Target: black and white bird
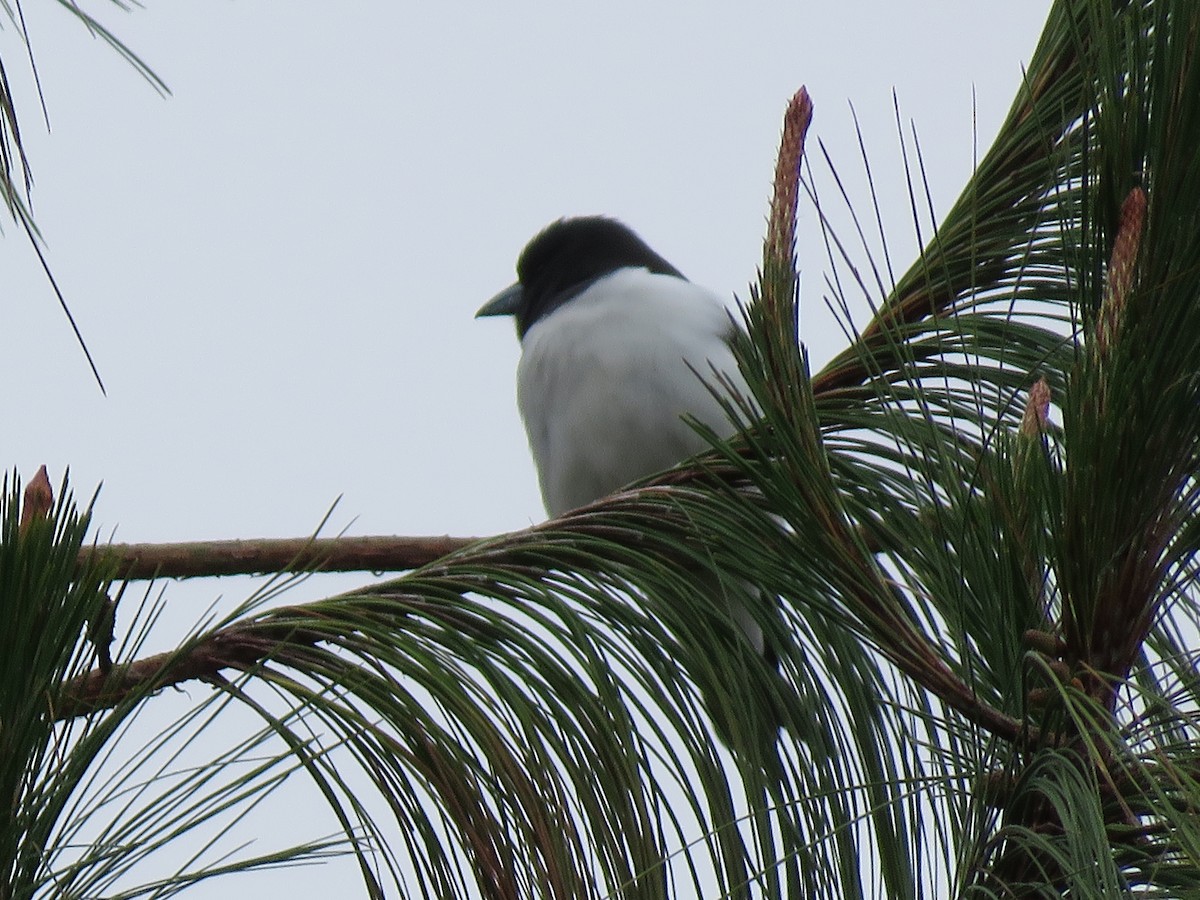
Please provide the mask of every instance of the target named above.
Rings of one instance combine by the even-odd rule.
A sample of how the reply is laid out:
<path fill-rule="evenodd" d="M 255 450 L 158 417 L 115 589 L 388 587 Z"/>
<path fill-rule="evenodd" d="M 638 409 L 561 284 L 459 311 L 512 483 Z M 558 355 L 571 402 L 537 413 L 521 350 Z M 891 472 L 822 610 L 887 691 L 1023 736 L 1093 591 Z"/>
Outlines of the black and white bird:
<path fill-rule="evenodd" d="M 513 315 L 522 349 L 518 372 L 518 405 L 525 425 L 546 509 L 553 517 L 598 499 L 630 483 L 669 468 L 709 448 L 705 440 L 686 420 L 688 416 L 725 438 L 735 429 L 712 389 L 720 380 L 733 392 L 749 396 L 729 343 L 736 327 L 719 296 L 691 282 L 624 224 L 602 216 L 559 219 L 534 236 L 517 260 L 518 281 L 495 296 L 479 310 L 476 317 Z M 731 603 L 730 614 L 757 652 L 765 651 L 763 629 L 743 606 Z"/>

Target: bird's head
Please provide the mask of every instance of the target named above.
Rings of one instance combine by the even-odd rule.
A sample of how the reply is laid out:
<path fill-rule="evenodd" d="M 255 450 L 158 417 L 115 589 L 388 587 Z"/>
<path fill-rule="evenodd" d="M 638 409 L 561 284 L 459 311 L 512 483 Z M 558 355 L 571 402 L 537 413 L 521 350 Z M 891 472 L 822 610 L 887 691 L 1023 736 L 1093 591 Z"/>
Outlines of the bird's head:
<path fill-rule="evenodd" d="M 533 324 L 576 296 L 599 279 L 625 268 L 642 268 L 654 273 L 683 278 L 682 273 L 654 251 L 626 225 L 614 219 L 601 216 L 562 218 L 548 225 L 526 245 L 517 262 L 518 281 L 496 295 L 476 313 L 476 317 L 510 315 L 514 317 L 519 337 L 523 337 Z"/>

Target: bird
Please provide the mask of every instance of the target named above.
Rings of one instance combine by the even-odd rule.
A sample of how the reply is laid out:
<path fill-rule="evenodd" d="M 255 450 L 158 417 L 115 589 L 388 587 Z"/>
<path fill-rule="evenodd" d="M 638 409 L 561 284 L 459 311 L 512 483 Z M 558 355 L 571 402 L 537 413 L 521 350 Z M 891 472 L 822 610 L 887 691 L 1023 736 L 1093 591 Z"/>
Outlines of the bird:
<path fill-rule="evenodd" d="M 703 378 L 717 371 L 738 393 L 749 394 L 729 344 L 736 327 L 720 297 L 688 280 L 625 225 L 611 218 L 595 216 L 560 219 L 537 234 L 522 251 L 517 264 L 518 281 L 489 300 L 476 316 L 512 315 L 523 348 L 518 370 L 518 405 L 527 430 L 547 513 L 556 517 L 708 449 L 707 441 L 682 419 L 689 415 L 724 438 L 735 431 L 723 407 Z"/>
<path fill-rule="evenodd" d="M 740 329 L 719 295 L 692 282 L 621 221 L 606 216 L 578 216 L 555 220 L 533 237 L 520 253 L 516 266 L 517 281 L 494 296 L 478 310 L 476 317 L 512 316 L 522 348 L 517 373 L 517 395 L 546 510 L 553 517 L 595 501 L 631 483 L 666 470 L 710 448 L 709 443 L 688 420 L 693 420 L 725 440 L 737 431 L 722 401 L 752 396 L 730 345 Z M 740 602 L 729 601 L 729 615 L 756 653 L 773 656 L 760 623 Z"/>

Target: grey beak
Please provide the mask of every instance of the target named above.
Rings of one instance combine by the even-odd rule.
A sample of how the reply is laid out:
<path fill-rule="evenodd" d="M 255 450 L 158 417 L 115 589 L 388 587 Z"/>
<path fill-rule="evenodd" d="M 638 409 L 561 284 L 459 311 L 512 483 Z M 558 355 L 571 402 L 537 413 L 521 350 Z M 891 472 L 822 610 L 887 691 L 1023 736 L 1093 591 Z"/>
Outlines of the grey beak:
<path fill-rule="evenodd" d="M 493 316 L 514 315 L 519 311 L 523 303 L 523 288 L 519 282 L 511 285 L 494 296 L 475 313 L 476 318 Z"/>

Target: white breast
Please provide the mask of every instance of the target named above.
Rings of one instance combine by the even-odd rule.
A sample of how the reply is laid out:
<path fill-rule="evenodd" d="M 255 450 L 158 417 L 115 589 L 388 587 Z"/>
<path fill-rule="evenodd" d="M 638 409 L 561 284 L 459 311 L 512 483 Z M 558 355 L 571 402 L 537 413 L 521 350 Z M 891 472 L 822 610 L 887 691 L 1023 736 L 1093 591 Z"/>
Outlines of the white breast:
<path fill-rule="evenodd" d="M 717 386 L 714 369 L 728 377 L 739 392 L 747 392 L 726 339 L 734 329 L 727 311 L 716 295 L 687 281 L 638 269 L 623 269 L 595 283 L 577 297 L 534 324 L 524 336 L 518 374 L 518 401 L 538 471 L 544 503 L 551 516 L 593 501 L 633 481 L 669 467 L 705 449 L 707 444 L 681 417 L 690 415 L 723 436 L 733 429 L 708 385 Z"/>

